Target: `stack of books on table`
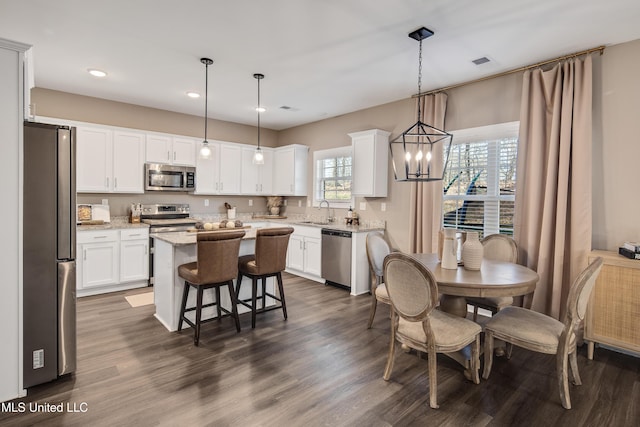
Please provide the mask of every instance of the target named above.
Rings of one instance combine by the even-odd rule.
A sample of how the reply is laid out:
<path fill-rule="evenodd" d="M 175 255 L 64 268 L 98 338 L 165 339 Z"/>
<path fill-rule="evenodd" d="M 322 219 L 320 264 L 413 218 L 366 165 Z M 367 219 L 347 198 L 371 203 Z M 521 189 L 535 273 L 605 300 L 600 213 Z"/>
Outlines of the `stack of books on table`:
<path fill-rule="evenodd" d="M 636 242 L 625 242 L 619 249 L 619 254 L 631 259 L 635 259 L 640 260 L 640 243 Z"/>

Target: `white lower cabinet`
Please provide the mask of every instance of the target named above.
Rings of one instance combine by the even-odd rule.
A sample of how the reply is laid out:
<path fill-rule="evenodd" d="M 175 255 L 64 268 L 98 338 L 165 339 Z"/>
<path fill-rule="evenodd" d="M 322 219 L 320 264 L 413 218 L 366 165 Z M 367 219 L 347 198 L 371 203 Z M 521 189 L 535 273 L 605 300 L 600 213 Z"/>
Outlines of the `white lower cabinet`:
<path fill-rule="evenodd" d="M 300 276 L 305 277 L 318 282 L 325 282 L 321 277 L 321 237 L 320 228 L 300 226 L 295 226 L 294 231 L 290 238 L 287 255 L 287 271 Z"/>
<path fill-rule="evenodd" d="M 149 277 L 149 244 L 148 229 L 131 229 L 127 230 L 121 230 L 120 241 L 120 282 L 129 282 L 139 280 L 147 281 Z"/>
<path fill-rule="evenodd" d="M 76 280 L 78 296 L 85 296 L 147 286 L 149 257 L 148 252 L 149 240 L 147 228 L 136 228 L 134 229 L 112 230 L 81 230 L 77 232 L 77 239 Z"/>

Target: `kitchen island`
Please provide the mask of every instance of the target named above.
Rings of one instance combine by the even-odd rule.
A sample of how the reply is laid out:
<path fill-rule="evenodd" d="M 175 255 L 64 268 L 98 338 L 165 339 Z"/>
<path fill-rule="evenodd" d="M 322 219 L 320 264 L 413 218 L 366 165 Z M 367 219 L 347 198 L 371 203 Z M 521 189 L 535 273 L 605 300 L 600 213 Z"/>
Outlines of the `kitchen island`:
<path fill-rule="evenodd" d="M 182 264 L 197 261 L 197 232 L 176 232 L 174 233 L 160 233 L 151 235 L 154 239 L 154 301 L 156 308 L 155 317 L 170 331 L 177 330 L 184 287 L 184 280 L 178 276 L 178 267 Z M 240 256 L 255 253 L 255 240 L 257 228 L 245 229 L 246 233 L 241 243 L 239 252 Z M 221 287 L 221 305 L 231 311 L 231 300 L 227 288 Z M 241 289 L 240 299 L 251 298 L 251 291 L 250 280 L 246 278 L 242 281 L 246 284 Z M 206 319 L 218 316 L 214 307 L 208 307 L 202 310 L 202 318 Z M 206 289 L 204 293 L 204 304 L 214 301 L 215 297 L 214 289 Z M 275 293 L 275 279 L 270 277 L 267 281 L 267 293 Z M 196 292 L 191 291 L 187 303 L 187 307 L 195 306 Z M 250 310 L 239 304 L 237 311 L 241 314 Z M 273 298 L 267 298 L 267 306 L 275 304 Z M 186 314 L 195 316 L 195 311 Z M 189 328 L 185 322 L 182 327 Z M 226 231 L 215 231 L 222 233 Z"/>

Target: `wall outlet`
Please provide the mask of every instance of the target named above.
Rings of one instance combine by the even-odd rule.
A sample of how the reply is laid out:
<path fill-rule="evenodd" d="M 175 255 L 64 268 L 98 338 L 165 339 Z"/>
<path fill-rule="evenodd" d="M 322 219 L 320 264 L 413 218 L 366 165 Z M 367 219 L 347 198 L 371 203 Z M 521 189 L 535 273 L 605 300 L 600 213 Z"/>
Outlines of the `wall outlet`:
<path fill-rule="evenodd" d="M 102 204 L 104 205 L 108 205 L 109 203 L 108 199 L 102 199 Z"/>
<path fill-rule="evenodd" d="M 251 206 L 249 207 L 253 206 L 253 201 L 254 200 L 250 199 L 248 201 L 248 206 Z"/>
<path fill-rule="evenodd" d="M 204 199 L 204 206 L 207 207 L 209 206 L 209 199 Z"/>
<path fill-rule="evenodd" d="M 382 212 L 385 212 L 386 210 L 386 203 L 384 202 L 382 202 L 380 208 Z"/>
<path fill-rule="evenodd" d="M 359 206 L 359 210 L 361 211 L 365 211 L 366 209 L 366 202 L 360 202 Z"/>

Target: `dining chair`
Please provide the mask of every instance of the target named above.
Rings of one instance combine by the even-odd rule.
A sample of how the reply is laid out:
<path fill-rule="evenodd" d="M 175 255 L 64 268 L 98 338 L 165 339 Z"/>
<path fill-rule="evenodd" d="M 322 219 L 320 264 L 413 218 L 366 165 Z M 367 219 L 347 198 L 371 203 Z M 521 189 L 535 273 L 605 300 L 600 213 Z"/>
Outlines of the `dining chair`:
<path fill-rule="evenodd" d="M 223 312 L 234 317 L 237 332 L 241 332 L 233 283 L 238 271 L 238 260 L 239 250 L 244 231 L 232 231 L 228 232 L 202 232 L 197 234 L 197 261 L 183 264 L 178 267 L 178 275 L 185 280 L 178 327 L 179 332 L 184 321 L 194 329 L 194 345 L 198 347 L 199 341 L 201 324 L 216 319 L 215 317 L 205 320 L 201 319 L 203 307 L 217 306 L 217 319 L 221 319 Z M 227 286 L 231 302 L 231 310 L 222 307 L 220 299 L 220 290 L 221 286 Z M 215 288 L 215 301 L 203 305 L 203 291 L 210 288 Z M 190 308 L 186 307 L 189 291 L 192 287 L 196 289 L 196 305 Z M 195 322 L 191 321 L 185 314 L 191 311 L 195 311 Z"/>
<path fill-rule="evenodd" d="M 504 308 L 494 315 L 484 326 L 485 336 L 484 365 L 483 378 L 488 379 L 492 368 L 494 339 L 499 339 L 507 342 L 507 358 L 510 358 L 513 345 L 537 352 L 556 355 L 556 373 L 562 406 L 567 409 L 571 409 L 568 380 L 568 366 L 570 362 L 574 385 L 581 385 L 577 362 L 576 329 L 584 318 L 590 295 L 604 260 L 599 256 L 576 278 L 569 292 L 564 323 L 544 314 L 520 307 L 513 306 Z"/>
<path fill-rule="evenodd" d="M 287 310 L 281 272 L 286 269 L 286 256 L 290 236 L 294 230 L 293 227 L 278 227 L 257 230 L 256 234 L 255 253 L 238 257 L 238 273 L 236 289 L 237 301 L 251 310 L 252 317 L 251 322 L 252 328 L 255 328 L 256 320 L 256 314 L 277 309 L 282 309 L 285 321 L 287 318 Z M 240 289 L 243 275 L 249 277 L 252 281 L 252 297 L 247 299 L 240 299 Z M 266 280 L 270 277 L 276 277 L 278 289 L 278 295 L 268 293 L 266 287 Z M 271 307 L 266 307 L 266 297 L 272 298 L 281 304 Z M 261 280 L 262 287 L 260 296 L 258 294 L 258 280 Z M 260 309 L 256 304 L 259 297 L 262 301 Z"/>
<path fill-rule="evenodd" d="M 484 237 L 481 241 L 484 251 L 483 258 L 485 259 L 517 263 L 518 257 L 518 249 L 515 240 L 508 236 L 500 234 L 493 234 Z M 493 315 L 505 307 L 513 305 L 513 297 L 466 297 L 467 304 L 474 306 L 473 320 L 477 322 L 478 309 L 481 308 L 491 311 Z"/>
<path fill-rule="evenodd" d="M 481 327 L 475 322 L 437 310 L 438 298 L 437 282 L 432 272 L 411 256 L 396 251 L 386 257 L 384 263 L 384 276 L 392 308 L 391 323 L 391 334 L 388 358 L 383 378 L 389 381 L 394 362 L 396 342 L 419 351 L 428 354 L 430 407 L 437 408 L 437 353 L 451 353 L 461 350 L 470 345 L 471 349 L 470 371 L 472 382 L 479 384 L 479 356 Z"/>
<path fill-rule="evenodd" d="M 390 305 L 389 297 L 384 282 L 383 274 L 384 260 L 387 255 L 392 252 L 390 246 L 384 236 L 383 232 L 378 231 L 374 231 L 367 234 L 365 244 L 370 273 L 371 287 L 371 303 L 369 319 L 367 328 L 370 329 L 374 319 L 378 302 Z"/>

